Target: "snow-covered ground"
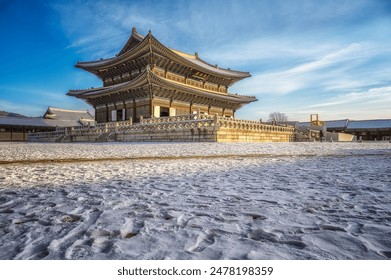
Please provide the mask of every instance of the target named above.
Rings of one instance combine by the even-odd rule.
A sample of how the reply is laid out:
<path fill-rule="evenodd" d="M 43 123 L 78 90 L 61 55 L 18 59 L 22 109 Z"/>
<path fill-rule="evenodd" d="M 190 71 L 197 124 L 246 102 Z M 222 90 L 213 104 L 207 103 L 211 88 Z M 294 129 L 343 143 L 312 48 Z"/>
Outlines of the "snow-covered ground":
<path fill-rule="evenodd" d="M 73 144 L 0 143 L 0 259 L 276 259 L 391 259 L 391 144 L 384 142 L 369 143 L 248 143 L 226 144 L 217 143 Z M 97 161 L 76 161 L 93 158 Z M 65 163 L 60 159 L 72 159 Z"/>

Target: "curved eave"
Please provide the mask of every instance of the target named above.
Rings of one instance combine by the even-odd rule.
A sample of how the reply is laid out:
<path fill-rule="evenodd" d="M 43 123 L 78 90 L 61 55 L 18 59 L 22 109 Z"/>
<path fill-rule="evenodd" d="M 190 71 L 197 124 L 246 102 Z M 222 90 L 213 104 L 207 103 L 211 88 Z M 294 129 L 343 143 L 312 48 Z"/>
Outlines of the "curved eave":
<path fill-rule="evenodd" d="M 161 43 L 154 37 L 150 35 L 154 44 L 151 45 L 156 46 L 158 51 L 160 47 L 164 54 L 164 52 L 168 53 L 175 60 L 179 62 L 189 66 L 194 69 L 210 74 L 221 77 L 230 79 L 240 80 L 251 76 L 249 72 L 244 72 L 227 69 L 219 68 L 208 63 L 199 58 L 200 57 L 191 58 L 190 55 L 182 55 L 178 54 L 178 52 L 166 47 Z"/>
<path fill-rule="evenodd" d="M 141 40 L 137 45 L 121 54 L 121 53 L 126 47 L 128 43 L 123 47 L 118 56 L 112 58 L 99 60 L 100 61 L 83 62 L 79 62 L 74 66 L 95 74 L 98 74 L 100 69 L 108 68 L 123 63 L 127 60 L 134 58 L 143 48 L 151 44 L 152 51 L 159 51 L 163 54 L 167 54 L 174 60 L 205 73 L 237 81 L 251 76 L 250 72 L 242 72 L 229 69 L 219 68 L 208 63 L 198 57 L 193 58 L 183 55 L 178 54 L 178 50 L 177 52 L 165 46 L 161 43 L 149 32 L 148 35 Z"/>
<path fill-rule="evenodd" d="M 124 53 L 115 57 L 106 59 L 102 59 L 97 61 L 85 62 L 78 62 L 75 66 L 76 68 L 80 68 L 87 71 L 95 74 L 99 73 L 99 70 L 107 68 L 123 63 L 128 60 L 134 59 L 139 52 L 145 49 L 149 51 L 148 44 L 147 36 L 131 49 Z"/>
<path fill-rule="evenodd" d="M 177 83 L 164 78 L 158 76 L 153 73 L 151 73 L 150 77 L 152 84 L 174 89 L 179 91 L 188 92 L 204 97 L 232 102 L 236 103 L 247 104 L 251 102 L 257 101 L 256 97 L 252 96 L 246 96 L 234 94 L 227 93 L 227 94 L 216 93 L 202 90 Z"/>
<path fill-rule="evenodd" d="M 251 77 L 251 74 L 248 72 L 239 71 L 235 70 L 227 69 L 216 66 L 218 65 L 213 65 L 207 62 L 199 57 L 198 54 L 194 55 L 192 55 L 166 47 L 162 44 L 155 38 L 154 38 L 160 45 L 162 47 L 166 49 L 176 55 L 180 57 L 180 59 L 185 59 L 187 62 L 198 65 L 203 68 L 213 72 L 218 75 L 224 75 L 224 77 L 228 76 L 238 78 L 238 77 L 242 79 L 244 78 Z"/>
<path fill-rule="evenodd" d="M 147 75 L 149 75 L 150 71 L 146 70 L 135 79 L 131 81 L 126 82 L 119 84 L 114 85 L 107 87 L 103 87 L 95 88 L 84 90 L 70 90 L 67 94 L 67 95 L 72 96 L 83 99 L 87 99 L 96 97 L 104 95 L 110 94 L 135 88 L 148 84 L 148 79 Z"/>

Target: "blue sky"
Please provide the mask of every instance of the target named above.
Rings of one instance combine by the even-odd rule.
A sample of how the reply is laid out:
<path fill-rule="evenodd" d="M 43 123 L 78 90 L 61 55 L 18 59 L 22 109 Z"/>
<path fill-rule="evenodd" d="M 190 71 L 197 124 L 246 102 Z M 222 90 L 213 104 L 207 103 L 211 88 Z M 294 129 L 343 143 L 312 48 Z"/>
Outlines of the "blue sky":
<path fill-rule="evenodd" d="M 64 94 L 70 89 L 78 89 L 101 86 L 101 82 L 93 75 L 73 67 L 77 61 L 88 61 L 115 56 L 127 40 L 134 25 L 143 36 L 151 29 L 153 35 L 164 44 L 172 48 L 191 53 L 198 52 L 201 58 L 213 64 L 232 69 L 251 72 L 252 76 L 232 86 L 229 92 L 255 96 L 260 100 L 239 110 L 236 116 L 244 119 L 267 120 L 269 113 L 277 111 L 285 113 L 290 120 L 307 121 L 310 113 L 319 113 L 321 119 L 326 120 L 347 118 L 360 119 L 391 118 L 391 1 L 386 0 L 312 1 L 245 1 L 208 0 L 188 1 L 106 1 L 72 0 L 56 1 L 0 0 L 1 65 L 0 70 L 0 109 L 32 116 L 42 115 L 48 106 L 72 109 L 91 109 L 87 104 Z"/>

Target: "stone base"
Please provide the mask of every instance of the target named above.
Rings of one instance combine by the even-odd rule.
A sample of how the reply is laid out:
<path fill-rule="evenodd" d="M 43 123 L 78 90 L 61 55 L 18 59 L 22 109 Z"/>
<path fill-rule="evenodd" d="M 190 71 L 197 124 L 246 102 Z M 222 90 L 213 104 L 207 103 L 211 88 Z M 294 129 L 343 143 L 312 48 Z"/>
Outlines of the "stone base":
<path fill-rule="evenodd" d="M 54 132 L 29 134 L 29 141 L 34 142 L 108 142 L 112 141 L 127 142 L 289 142 L 294 141 L 294 127 L 275 126 L 252 121 L 236 120 L 231 118 L 227 118 L 215 116 L 183 115 L 183 116 L 163 118 L 155 118 L 143 120 L 138 124 L 133 124 L 130 122 L 118 122 L 104 123 L 94 127 L 74 127 L 58 130 Z"/>

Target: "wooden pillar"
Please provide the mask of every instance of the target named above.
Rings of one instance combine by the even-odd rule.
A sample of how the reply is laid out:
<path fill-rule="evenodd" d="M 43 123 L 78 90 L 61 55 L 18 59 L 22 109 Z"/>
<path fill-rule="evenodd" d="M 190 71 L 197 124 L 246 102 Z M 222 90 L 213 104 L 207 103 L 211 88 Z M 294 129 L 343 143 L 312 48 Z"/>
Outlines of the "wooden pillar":
<path fill-rule="evenodd" d="M 153 118 L 154 118 L 154 102 L 153 97 L 151 97 L 150 104 L 150 117 Z"/>
<path fill-rule="evenodd" d="M 136 123 L 137 119 L 137 111 L 136 113 L 137 108 L 135 99 L 133 99 L 133 119 Z"/>
<path fill-rule="evenodd" d="M 109 114 L 110 114 L 108 104 L 107 103 L 105 104 L 106 108 L 106 118 L 105 122 L 109 122 L 110 117 Z"/>
<path fill-rule="evenodd" d="M 126 104 L 124 99 L 123 104 L 123 120 L 128 120 L 129 117 L 127 115 Z"/>

